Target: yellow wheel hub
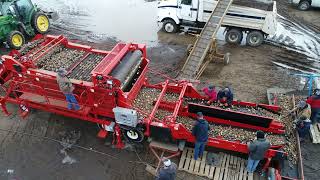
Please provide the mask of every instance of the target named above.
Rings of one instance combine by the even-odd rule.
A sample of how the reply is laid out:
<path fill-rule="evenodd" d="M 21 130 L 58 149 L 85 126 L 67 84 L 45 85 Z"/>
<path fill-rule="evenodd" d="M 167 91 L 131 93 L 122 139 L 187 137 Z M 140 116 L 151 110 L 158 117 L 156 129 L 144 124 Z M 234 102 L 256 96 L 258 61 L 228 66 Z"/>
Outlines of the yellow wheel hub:
<path fill-rule="evenodd" d="M 15 34 L 12 36 L 12 40 L 11 40 L 13 45 L 17 47 L 21 47 L 23 44 L 23 37 L 19 34 Z"/>
<path fill-rule="evenodd" d="M 48 30 L 49 26 L 49 21 L 47 17 L 43 15 L 39 15 L 41 16 L 38 16 L 37 21 L 36 19 L 37 26 L 40 31 L 45 32 Z"/>

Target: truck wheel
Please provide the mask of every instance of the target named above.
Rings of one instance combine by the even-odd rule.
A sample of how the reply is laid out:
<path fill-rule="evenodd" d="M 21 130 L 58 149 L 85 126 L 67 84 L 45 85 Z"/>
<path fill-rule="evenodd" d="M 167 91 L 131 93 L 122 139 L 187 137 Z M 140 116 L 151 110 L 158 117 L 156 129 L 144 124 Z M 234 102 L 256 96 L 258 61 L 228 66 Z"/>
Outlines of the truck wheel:
<path fill-rule="evenodd" d="M 308 10 L 310 7 L 310 2 L 307 0 L 304 0 L 300 1 L 300 2 L 298 6 L 298 9 L 304 11 Z"/>
<path fill-rule="evenodd" d="M 178 25 L 172 20 L 170 19 L 166 19 L 168 20 L 164 20 L 163 23 L 163 28 L 162 28 L 165 32 L 170 33 L 176 33 L 178 29 Z"/>
<path fill-rule="evenodd" d="M 42 13 L 43 12 L 39 12 L 35 14 L 33 18 L 32 23 L 34 30 L 38 33 L 43 34 L 47 32 L 48 32 L 50 26 L 50 22 L 49 19 L 46 14 Z"/>
<path fill-rule="evenodd" d="M 25 38 L 23 34 L 21 32 L 17 31 L 13 31 L 8 35 L 7 40 L 7 44 L 8 44 L 10 48 L 14 49 L 18 49 L 17 50 L 21 48 L 25 43 Z"/>
<path fill-rule="evenodd" d="M 240 44 L 242 40 L 243 36 L 243 34 L 241 30 L 237 29 L 229 29 L 226 34 L 225 37 L 226 42 L 233 44 Z"/>
<path fill-rule="evenodd" d="M 137 129 L 128 129 L 130 130 L 125 130 L 124 133 L 127 139 L 131 141 L 132 142 L 142 142 L 144 139 L 144 133 L 141 131 Z"/>
<path fill-rule="evenodd" d="M 257 46 L 261 45 L 264 40 L 264 36 L 262 32 L 258 31 L 252 31 L 248 33 L 246 40 L 247 44 L 253 47 L 257 47 Z"/>

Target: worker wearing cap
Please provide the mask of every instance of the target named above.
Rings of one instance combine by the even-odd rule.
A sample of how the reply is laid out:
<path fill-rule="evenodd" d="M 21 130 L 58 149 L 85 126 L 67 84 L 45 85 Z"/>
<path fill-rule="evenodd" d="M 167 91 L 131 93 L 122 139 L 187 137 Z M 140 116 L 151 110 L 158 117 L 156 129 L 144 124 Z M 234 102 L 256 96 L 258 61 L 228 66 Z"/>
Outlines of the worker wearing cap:
<path fill-rule="evenodd" d="M 208 140 L 208 133 L 210 129 L 208 122 L 204 119 L 203 114 L 202 112 L 198 112 L 197 115 L 197 120 L 192 130 L 192 133 L 195 137 L 195 142 L 194 155 L 194 159 L 197 160 L 198 158 L 198 157 L 202 156 L 205 148 L 205 146 Z"/>
<path fill-rule="evenodd" d="M 320 89 L 315 89 L 314 91 L 314 95 L 309 97 L 306 102 L 309 104 L 310 104 L 311 108 L 311 119 L 312 123 L 316 123 L 318 122 L 319 124 L 320 120 Z"/>
<path fill-rule="evenodd" d="M 265 137 L 265 133 L 261 131 L 257 131 L 256 137 L 257 139 L 250 143 L 248 143 L 248 152 L 249 154 L 247 166 L 247 170 L 249 173 L 253 173 L 258 165 L 260 161 L 264 159 L 265 154 L 270 147 L 271 146 L 269 141 L 267 141 Z"/>
<path fill-rule="evenodd" d="M 227 87 L 225 88 L 220 90 L 217 95 L 217 100 L 219 104 L 219 106 L 231 106 L 233 101 L 233 93 L 229 87 Z"/>
<path fill-rule="evenodd" d="M 209 86 L 203 89 L 203 91 L 209 100 L 207 102 L 208 105 L 213 104 L 211 103 L 217 100 L 217 93 L 214 86 L 212 85 Z"/>
<path fill-rule="evenodd" d="M 296 108 L 293 109 L 292 112 L 296 112 L 297 114 L 297 118 L 298 120 L 301 116 L 305 116 L 308 119 L 312 118 L 311 117 L 311 107 L 305 100 L 304 102 L 303 100 L 299 102 Z"/>
<path fill-rule="evenodd" d="M 306 117 L 307 116 L 302 115 L 299 119 L 296 124 L 297 131 L 298 131 L 301 142 L 302 140 L 303 142 L 306 136 L 309 132 L 311 124 L 311 120 Z"/>
<path fill-rule="evenodd" d="M 66 76 L 67 72 L 64 68 L 59 68 L 57 72 L 57 80 L 60 90 L 62 91 L 66 98 L 66 100 L 68 103 L 68 109 L 80 110 L 79 109 L 79 105 L 74 95 L 73 94 L 74 87 L 71 82 Z"/>
<path fill-rule="evenodd" d="M 177 165 L 174 163 L 170 161 L 172 160 L 168 159 L 165 159 L 163 162 L 164 166 L 161 168 L 160 168 L 158 176 L 157 175 L 156 180 L 174 180 L 176 176 L 177 169 Z"/>

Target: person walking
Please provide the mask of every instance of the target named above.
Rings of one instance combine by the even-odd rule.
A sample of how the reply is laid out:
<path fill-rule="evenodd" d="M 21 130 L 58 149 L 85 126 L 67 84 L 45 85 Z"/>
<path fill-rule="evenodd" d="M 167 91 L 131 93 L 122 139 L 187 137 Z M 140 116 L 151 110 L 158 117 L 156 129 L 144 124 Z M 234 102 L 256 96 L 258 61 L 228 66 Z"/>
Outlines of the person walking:
<path fill-rule="evenodd" d="M 205 94 L 209 100 L 207 101 L 207 105 L 210 105 L 217 100 L 217 91 L 216 91 L 214 86 L 212 85 L 211 85 L 207 87 L 202 90 Z"/>
<path fill-rule="evenodd" d="M 199 157 L 203 155 L 203 152 L 205 148 L 205 146 L 208 140 L 208 133 L 210 129 L 208 122 L 204 119 L 203 114 L 202 112 L 198 112 L 197 115 L 197 120 L 192 130 L 192 133 L 195 137 L 195 142 L 194 155 L 194 159 L 197 160 L 198 158 Z"/>
<path fill-rule="evenodd" d="M 163 163 L 164 165 L 159 171 L 158 176 L 156 176 L 156 180 L 174 180 L 176 176 L 177 169 L 177 165 L 175 163 L 171 162 L 171 160 L 169 159 L 165 159 Z"/>
<path fill-rule="evenodd" d="M 306 102 L 306 103 L 310 104 L 311 108 L 311 118 L 310 118 L 313 124 L 314 123 L 319 123 L 320 121 L 320 89 L 315 89 L 314 91 L 314 95 L 309 97 Z"/>
<path fill-rule="evenodd" d="M 256 140 L 250 143 L 248 143 L 248 151 L 249 155 L 247 165 L 247 169 L 248 173 L 253 173 L 258 165 L 260 161 L 264 159 L 265 154 L 270 147 L 271 146 L 270 142 L 266 140 L 265 135 L 266 134 L 262 131 L 257 131 L 256 136 Z"/>
<path fill-rule="evenodd" d="M 59 68 L 57 72 L 57 82 L 61 91 L 62 91 L 66 98 L 66 100 L 68 103 L 68 104 L 67 108 L 71 110 L 73 109 L 75 110 L 79 110 L 80 108 L 78 103 L 74 95 L 73 94 L 74 87 L 71 82 L 66 76 L 67 72 L 64 68 Z"/>

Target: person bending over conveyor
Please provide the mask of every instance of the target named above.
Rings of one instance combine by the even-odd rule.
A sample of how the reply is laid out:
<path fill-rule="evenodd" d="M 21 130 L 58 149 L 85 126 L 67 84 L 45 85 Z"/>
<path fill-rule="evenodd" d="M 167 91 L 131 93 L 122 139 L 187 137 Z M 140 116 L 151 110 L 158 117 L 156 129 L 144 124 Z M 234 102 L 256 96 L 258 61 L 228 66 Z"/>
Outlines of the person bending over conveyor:
<path fill-rule="evenodd" d="M 210 105 L 217 100 L 217 93 L 214 86 L 212 85 L 211 85 L 207 87 L 202 90 L 205 94 L 209 100 L 207 101 L 207 105 Z"/>
<path fill-rule="evenodd" d="M 223 89 L 222 89 L 219 91 L 217 96 L 217 100 L 219 104 L 219 106 L 231 106 L 233 101 L 233 93 L 230 88 L 231 87 L 227 87 Z"/>

